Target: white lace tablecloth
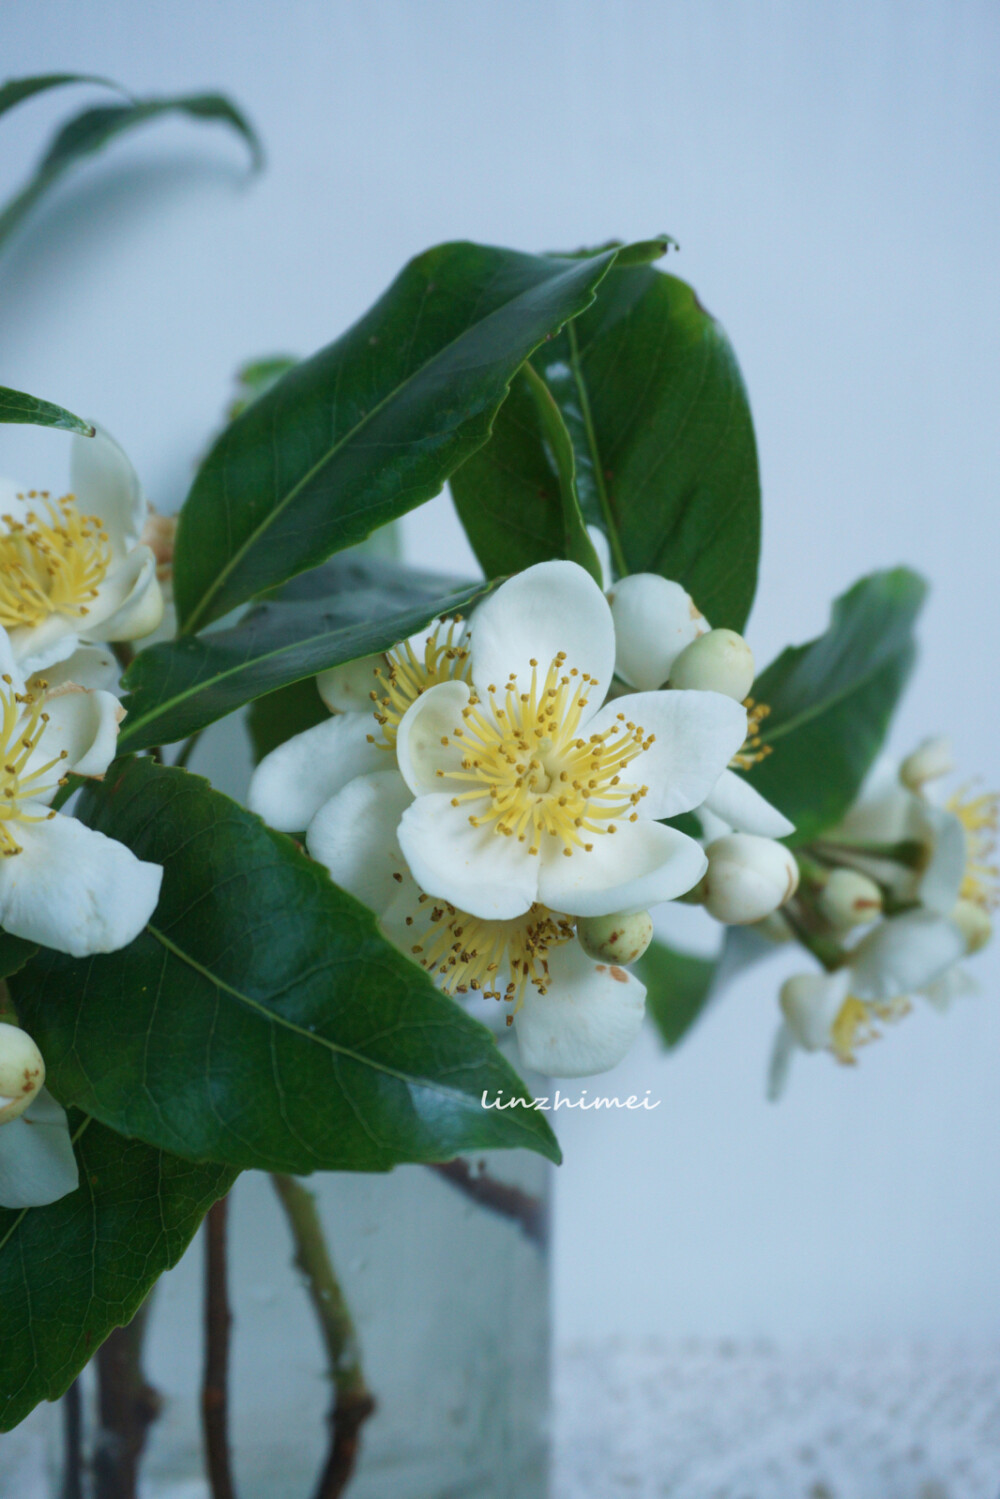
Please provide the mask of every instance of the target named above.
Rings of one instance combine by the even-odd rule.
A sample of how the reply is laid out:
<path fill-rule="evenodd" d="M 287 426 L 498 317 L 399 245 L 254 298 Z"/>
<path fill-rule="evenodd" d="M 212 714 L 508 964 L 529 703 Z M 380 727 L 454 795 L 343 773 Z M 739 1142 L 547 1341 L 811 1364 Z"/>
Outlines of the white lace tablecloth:
<path fill-rule="evenodd" d="M 576 1345 L 562 1350 L 557 1363 L 554 1499 L 1000 1499 L 1000 1350 L 901 1344 L 785 1349 L 766 1344 L 609 1341 Z M 33 1418 L 0 1443 L 0 1493 L 4 1499 L 46 1499 L 40 1476 L 43 1425 Z"/>

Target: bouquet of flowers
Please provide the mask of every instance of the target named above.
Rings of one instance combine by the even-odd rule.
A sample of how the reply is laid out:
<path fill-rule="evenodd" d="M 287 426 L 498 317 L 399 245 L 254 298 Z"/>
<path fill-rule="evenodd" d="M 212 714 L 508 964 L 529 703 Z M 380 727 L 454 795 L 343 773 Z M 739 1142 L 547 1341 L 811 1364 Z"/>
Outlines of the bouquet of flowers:
<path fill-rule="evenodd" d="M 552 255 L 452 242 L 420 253 L 355 325 L 307 359 L 266 359 L 246 367 L 228 423 L 207 450 L 178 518 L 155 512 L 127 455 L 104 428 L 35 396 L 0 388 L 0 419 L 52 428 L 52 472 L 0 485 L 0 1295 L 5 1331 L 0 1430 L 63 1393 L 113 1330 L 128 1324 L 240 1171 L 275 1172 L 294 1222 L 305 1223 L 293 1176 L 451 1162 L 463 1152 L 522 1147 L 559 1161 L 554 1132 L 497 1042 L 512 1028 L 524 1066 L 561 1079 L 605 1072 L 623 1059 L 648 1011 L 671 1047 L 687 1032 L 725 977 L 777 944 L 798 943 L 810 967 L 781 987 L 770 1089 L 780 1092 L 795 1051 L 826 1051 L 842 1064 L 921 997 L 943 1008 L 970 984 L 962 963 L 991 937 L 997 798 L 964 789 L 936 794 L 953 767 L 946 742 L 930 738 L 898 765 L 879 753 L 915 658 L 914 628 L 926 585 L 904 567 L 863 577 L 834 604 L 828 631 L 758 671 L 744 630 L 754 596 L 760 540 L 760 488 L 748 397 L 728 337 L 688 284 L 660 267 L 673 244 L 667 237 Z M 242 113 L 214 94 L 177 100 L 116 99 L 70 119 L 22 194 L 0 216 L 0 241 L 75 160 L 169 109 L 229 124 L 260 152 Z M 393 522 L 447 485 L 483 574 L 473 580 L 415 571 L 378 544 Z M 202 733 L 242 712 L 257 763 L 243 806 L 187 767 Z M 703 907 L 725 932 L 717 958 L 694 957 L 657 937 L 657 910 L 672 901 Z M 370 1400 L 364 1391 L 338 1429 L 346 1480 Z M 11 81 L 0 92 L 1 113 L 70 78 Z"/>

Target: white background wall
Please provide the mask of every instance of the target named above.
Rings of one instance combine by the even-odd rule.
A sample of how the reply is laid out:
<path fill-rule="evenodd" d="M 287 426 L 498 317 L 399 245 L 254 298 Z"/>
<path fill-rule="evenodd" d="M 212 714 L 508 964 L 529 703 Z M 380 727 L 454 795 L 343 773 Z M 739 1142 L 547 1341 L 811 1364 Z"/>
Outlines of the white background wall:
<path fill-rule="evenodd" d="M 898 748 L 940 728 L 953 732 L 962 768 L 1000 785 L 997 751 L 998 201 L 1000 14 L 994 4 L 716 0 L 488 4 L 482 0 L 2 0 L 0 70 L 7 75 L 65 69 L 112 75 L 141 93 L 226 88 L 256 119 L 270 155 L 266 175 L 249 181 L 241 148 L 223 132 L 168 122 L 117 148 L 65 187 L 0 260 L 0 380 L 100 417 L 123 441 L 161 508 L 177 506 L 239 362 L 254 354 L 319 347 L 364 309 L 414 251 L 459 235 L 534 250 L 670 231 L 683 245 L 674 265 L 729 328 L 749 383 L 759 435 L 767 511 L 761 589 L 750 632 L 759 661 L 823 628 L 829 599 L 865 569 L 906 560 L 934 579 L 921 664 L 898 723 Z M 754 970 L 671 1059 L 649 1037 L 601 1090 L 661 1097 L 656 1113 L 561 1117 L 566 1163 L 559 1174 L 557 1296 L 561 1332 L 987 1337 L 1000 1335 L 999 997 L 997 949 L 976 963 L 983 992 L 946 1017 L 915 1014 L 850 1073 L 818 1057 L 802 1064 L 781 1107 L 764 1104 L 763 1073 L 776 1013 L 774 971 Z M 1 124 L 0 185 L 7 195 L 61 112 L 86 97 L 69 93 L 27 106 Z M 464 541 L 443 499 L 405 522 L 414 560 L 468 566 Z M 34 483 L 59 483 L 63 438 L 3 429 L 0 466 Z"/>

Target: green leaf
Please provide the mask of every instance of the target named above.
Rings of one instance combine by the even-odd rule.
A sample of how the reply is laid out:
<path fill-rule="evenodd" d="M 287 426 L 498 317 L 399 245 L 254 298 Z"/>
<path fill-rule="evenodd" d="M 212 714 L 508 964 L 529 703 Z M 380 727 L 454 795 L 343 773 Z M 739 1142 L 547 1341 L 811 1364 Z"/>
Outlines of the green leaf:
<path fill-rule="evenodd" d="M 184 738 L 256 698 L 340 663 L 385 650 L 427 625 L 435 616 L 466 611 L 490 586 L 482 583 L 455 588 L 452 580 L 385 564 L 346 560 L 305 577 L 300 586 L 256 607 L 234 628 L 151 646 L 137 656 L 125 676 L 127 717 L 119 737 L 120 750 L 135 750 Z"/>
<path fill-rule="evenodd" d="M 543 346 L 532 362 L 558 403 L 576 452 L 576 486 L 585 520 L 605 530 L 618 574 L 649 570 L 682 582 L 714 625 L 742 629 L 755 591 L 760 534 L 760 494 L 755 442 L 747 398 L 735 357 L 724 332 L 683 281 L 649 267 L 622 269 L 616 266 L 602 282 L 594 305 Z M 492 439 L 452 478 L 453 495 L 477 556 L 489 576 L 537 562 L 559 535 L 556 492 L 530 479 L 545 472 L 545 459 L 517 411 L 498 420 Z"/>
<path fill-rule="evenodd" d="M 14 1003 L 45 1056 L 51 1091 L 121 1132 L 190 1158 L 297 1173 L 323 1169 L 375 1171 L 404 1162 L 445 1160 L 464 1150 L 524 1146 L 558 1160 L 558 1145 L 538 1112 L 483 1110 L 482 1091 L 525 1097 L 524 1088 L 487 1031 L 379 934 L 373 913 L 331 883 L 324 869 L 199 777 L 140 758 L 114 767 L 103 784 L 85 792 L 78 810 L 84 821 L 165 868 L 160 902 L 149 927 L 127 949 L 79 961 L 49 951 L 39 955 L 18 978 Z"/>
<path fill-rule="evenodd" d="M 510 394 L 497 414 L 490 443 L 473 456 L 450 480 L 451 490 L 471 545 L 481 561 L 488 556 L 493 576 L 508 575 L 539 562 L 562 557 L 578 562 L 600 583 L 601 568 L 586 529 L 577 491 L 575 454 L 567 425 L 547 386 L 528 362 L 513 380 Z M 502 469 L 484 457 L 496 448 L 504 454 Z"/>
<path fill-rule="evenodd" d="M 554 259 L 456 242 L 437 247 L 414 259 L 370 311 L 341 338 L 291 370 L 222 433 L 199 472 L 180 516 L 175 555 L 175 589 L 182 630 L 190 633 L 248 599 L 342 550 L 433 496 L 456 467 L 484 442 L 513 375 L 538 344 L 588 305 L 617 251 L 585 260 Z"/>
<path fill-rule="evenodd" d="M 0 979 L 4 979 L 18 972 L 38 950 L 37 945 L 16 936 L 0 928 Z"/>
<path fill-rule="evenodd" d="M 72 84 L 93 84 L 109 88 L 120 93 L 126 92 L 115 83 L 100 76 L 58 73 L 9 80 L 0 87 L 0 116 L 11 109 L 41 92 Z"/>
<path fill-rule="evenodd" d="M 754 683 L 754 698 L 771 708 L 761 728 L 761 740 L 772 751 L 747 774 L 752 784 L 796 824 L 795 843 L 806 841 L 838 822 L 852 803 L 882 743 L 915 658 L 913 628 L 927 591 L 923 579 L 905 567 L 866 575 L 833 603 L 829 630 L 808 644 L 786 649 Z"/>
<path fill-rule="evenodd" d="M 252 744 L 254 764 L 288 739 L 322 722 L 329 717 L 329 711 L 321 699 L 314 678 L 306 678 L 258 698 L 251 704 L 247 714 L 246 723 Z"/>
<path fill-rule="evenodd" d="M 130 1322 L 158 1276 L 178 1262 L 209 1206 L 229 1189 L 237 1173 L 223 1166 L 194 1164 L 119 1135 L 83 1115 L 70 1114 L 80 1175 L 79 1188 L 48 1207 L 0 1211 L 0 1304 L 3 1308 L 4 1357 L 0 1364 L 0 1431 L 12 1430 L 41 1400 L 55 1400 L 64 1392 L 112 1329 Z"/>
<path fill-rule="evenodd" d="M 719 965 L 717 958 L 706 958 L 678 951 L 655 939 L 636 966 L 636 975 L 647 988 L 647 1008 L 663 1040 L 668 1047 L 674 1047 L 685 1037 L 707 1005 Z"/>
<path fill-rule="evenodd" d="M 269 389 L 299 361 L 295 357 L 283 355 L 276 355 L 251 361 L 242 366 L 236 376 L 237 392 L 227 411 L 227 420 L 234 421 L 255 400 Z"/>
<path fill-rule="evenodd" d="M 93 426 L 59 406 L 28 394 L 0 386 L 0 423 L 31 424 L 56 428 L 89 437 L 94 436 L 95 430 Z"/>
<path fill-rule="evenodd" d="M 263 159 L 260 144 L 252 127 L 238 108 L 223 95 L 213 93 L 141 100 L 90 108 L 69 120 L 56 134 L 31 179 L 0 214 L 0 246 L 34 206 L 76 163 L 97 152 L 116 138 L 137 126 L 166 114 L 181 113 L 200 120 L 224 122 L 239 132 L 250 147 L 254 166 L 259 167 Z"/>

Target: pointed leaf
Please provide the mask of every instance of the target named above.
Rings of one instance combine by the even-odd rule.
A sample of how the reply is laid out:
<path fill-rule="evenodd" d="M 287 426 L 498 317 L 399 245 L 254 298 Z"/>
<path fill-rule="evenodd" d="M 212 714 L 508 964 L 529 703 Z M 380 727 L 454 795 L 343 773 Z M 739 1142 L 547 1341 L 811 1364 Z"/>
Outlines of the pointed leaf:
<path fill-rule="evenodd" d="M 719 965 L 718 958 L 707 958 L 682 952 L 658 940 L 654 941 L 636 966 L 636 973 L 647 990 L 647 1008 L 665 1044 L 671 1048 L 679 1044 L 701 1015 L 709 1000 Z"/>
<path fill-rule="evenodd" d="M 95 430 L 93 426 L 59 406 L 28 394 L 0 386 L 0 423 L 30 424 L 55 428 L 89 437 L 94 436 Z"/>
<path fill-rule="evenodd" d="M 97 76 L 66 73 L 56 73 L 7 80 L 0 88 L 0 115 L 42 92 L 72 84 L 92 84 L 109 88 L 116 92 L 125 93 L 119 86 L 110 80 Z"/>

